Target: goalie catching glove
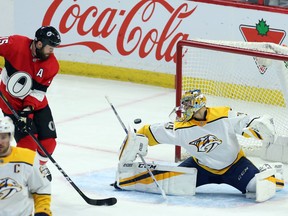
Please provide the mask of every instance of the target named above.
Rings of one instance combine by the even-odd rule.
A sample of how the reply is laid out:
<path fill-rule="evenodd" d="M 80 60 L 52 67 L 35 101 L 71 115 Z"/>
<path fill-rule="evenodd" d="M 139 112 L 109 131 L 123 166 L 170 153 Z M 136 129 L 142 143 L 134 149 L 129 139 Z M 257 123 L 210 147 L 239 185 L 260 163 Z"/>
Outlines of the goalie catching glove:
<path fill-rule="evenodd" d="M 247 138 L 253 137 L 259 140 L 262 140 L 268 143 L 269 144 L 274 142 L 274 138 L 276 133 L 274 124 L 273 119 L 271 116 L 267 115 L 263 115 L 262 117 L 258 117 L 253 119 L 248 123 L 246 128 L 243 129 L 243 131 L 242 135 Z"/>

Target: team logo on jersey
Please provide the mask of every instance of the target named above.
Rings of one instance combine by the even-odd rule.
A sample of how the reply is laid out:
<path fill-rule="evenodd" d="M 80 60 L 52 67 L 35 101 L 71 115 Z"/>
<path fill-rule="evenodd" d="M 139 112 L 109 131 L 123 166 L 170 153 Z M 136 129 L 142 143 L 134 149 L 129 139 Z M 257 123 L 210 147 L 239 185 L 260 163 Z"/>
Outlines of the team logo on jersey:
<path fill-rule="evenodd" d="M 218 138 L 214 135 L 208 134 L 193 141 L 189 143 L 189 145 L 193 145 L 197 147 L 199 153 L 200 152 L 205 152 L 207 153 L 213 150 L 218 146 L 221 144 L 222 144 L 222 140 Z"/>
<path fill-rule="evenodd" d="M 31 76 L 26 72 L 22 71 L 18 71 L 18 72 L 13 74 L 9 77 L 7 82 L 6 85 L 7 91 L 13 96 L 17 98 L 23 99 L 24 98 L 30 93 L 33 85 L 33 81 Z"/>
<path fill-rule="evenodd" d="M 12 196 L 16 193 L 22 190 L 22 186 L 18 184 L 16 180 L 9 178 L 2 178 L 4 179 L 0 179 L 0 200 L 3 200 L 8 198 Z"/>

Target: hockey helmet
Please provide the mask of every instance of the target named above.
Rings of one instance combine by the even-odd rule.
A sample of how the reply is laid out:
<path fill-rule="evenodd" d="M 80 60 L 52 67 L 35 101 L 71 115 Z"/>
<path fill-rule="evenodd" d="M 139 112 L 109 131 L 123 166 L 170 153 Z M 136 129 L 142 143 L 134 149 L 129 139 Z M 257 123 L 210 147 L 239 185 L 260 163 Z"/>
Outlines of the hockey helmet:
<path fill-rule="evenodd" d="M 47 45 L 49 45 L 53 47 L 57 47 L 61 42 L 61 38 L 59 33 L 54 27 L 50 26 L 42 26 L 37 30 L 35 34 L 35 39 L 34 39 L 37 43 L 37 41 L 41 41 L 43 43 L 43 47 Z"/>
<path fill-rule="evenodd" d="M 206 97 L 202 94 L 200 89 L 193 89 L 195 90 L 190 90 L 185 92 L 181 99 L 181 110 L 183 110 L 183 116 L 182 120 L 185 121 L 189 121 L 196 112 L 200 109 L 206 105 Z"/>
<path fill-rule="evenodd" d="M 10 133 L 12 136 L 14 133 L 15 127 L 13 123 L 12 119 L 6 116 L 1 118 L 0 119 L 0 133 Z"/>

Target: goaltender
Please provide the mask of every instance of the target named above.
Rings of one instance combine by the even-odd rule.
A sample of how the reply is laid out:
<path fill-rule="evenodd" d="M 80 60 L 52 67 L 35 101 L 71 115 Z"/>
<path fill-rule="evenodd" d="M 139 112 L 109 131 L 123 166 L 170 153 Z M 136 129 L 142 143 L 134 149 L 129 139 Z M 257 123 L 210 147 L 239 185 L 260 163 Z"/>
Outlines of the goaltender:
<path fill-rule="evenodd" d="M 173 122 L 145 125 L 138 130 L 136 134 L 130 131 L 126 142 L 122 145 L 120 154 L 115 186 L 120 189 L 159 192 L 151 180 L 151 178 L 141 164 L 134 162 L 138 154 L 146 157 L 147 151 L 147 145 L 151 146 L 159 144 L 167 144 L 178 145 L 184 148 L 192 155 L 176 167 L 168 166 L 164 167 L 156 164 L 149 164 L 152 171 L 164 191 L 168 194 L 177 195 L 195 194 L 195 188 L 207 184 L 227 184 L 237 189 L 244 194 L 248 194 L 259 202 L 267 200 L 274 196 L 276 189 L 283 188 L 284 182 L 282 178 L 280 169 L 276 169 L 272 166 L 267 165 L 257 168 L 245 155 L 237 138 L 237 134 L 249 138 L 255 138 L 270 143 L 274 142 L 275 133 L 275 129 L 272 117 L 267 115 L 259 116 L 251 116 L 244 114 L 233 112 L 230 107 L 206 107 L 206 96 L 198 89 L 185 92 L 181 100 L 181 106 L 176 110 L 181 110 L 182 116 Z M 186 170 L 192 170 L 196 172 L 190 172 Z"/>

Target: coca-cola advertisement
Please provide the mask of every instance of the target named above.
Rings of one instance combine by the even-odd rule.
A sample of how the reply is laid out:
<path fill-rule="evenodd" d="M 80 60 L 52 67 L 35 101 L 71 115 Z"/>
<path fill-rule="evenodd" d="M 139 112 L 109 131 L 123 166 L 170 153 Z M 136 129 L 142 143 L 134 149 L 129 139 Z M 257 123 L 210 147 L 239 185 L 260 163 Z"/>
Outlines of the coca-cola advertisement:
<path fill-rule="evenodd" d="M 262 18 L 272 29 L 287 29 L 287 24 L 279 21 L 284 20 L 285 14 L 219 5 L 191 1 L 177 0 L 170 1 L 160 0 L 131 0 L 127 1 L 121 0 L 100 1 L 96 0 L 47 0 L 43 1 L 31 0 L 15 1 L 13 6 L 9 6 L 14 14 L 14 18 L 7 21 L 13 22 L 13 33 L 34 37 L 35 30 L 41 25 L 51 25 L 57 28 L 61 34 L 62 40 L 61 47 L 55 51 L 60 60 L 64 60 L 88 63 L 99 64 L 140 69 L 171 74 L 175 74 L 176 50 L 176 45 L 179 40 L 200 39 L 245 41 L 238 26 L 248 25 L 255 26 Z M 285 43 L 285 37 L 281 42 Z M 234 17 L 228 20 L 227 17 Z M 5 12 L 1 16 L 5 16 Z M 9 26 L 6 22 L 5 26 Z M 3 29 L 11 28 L 11 26 Z"/>

